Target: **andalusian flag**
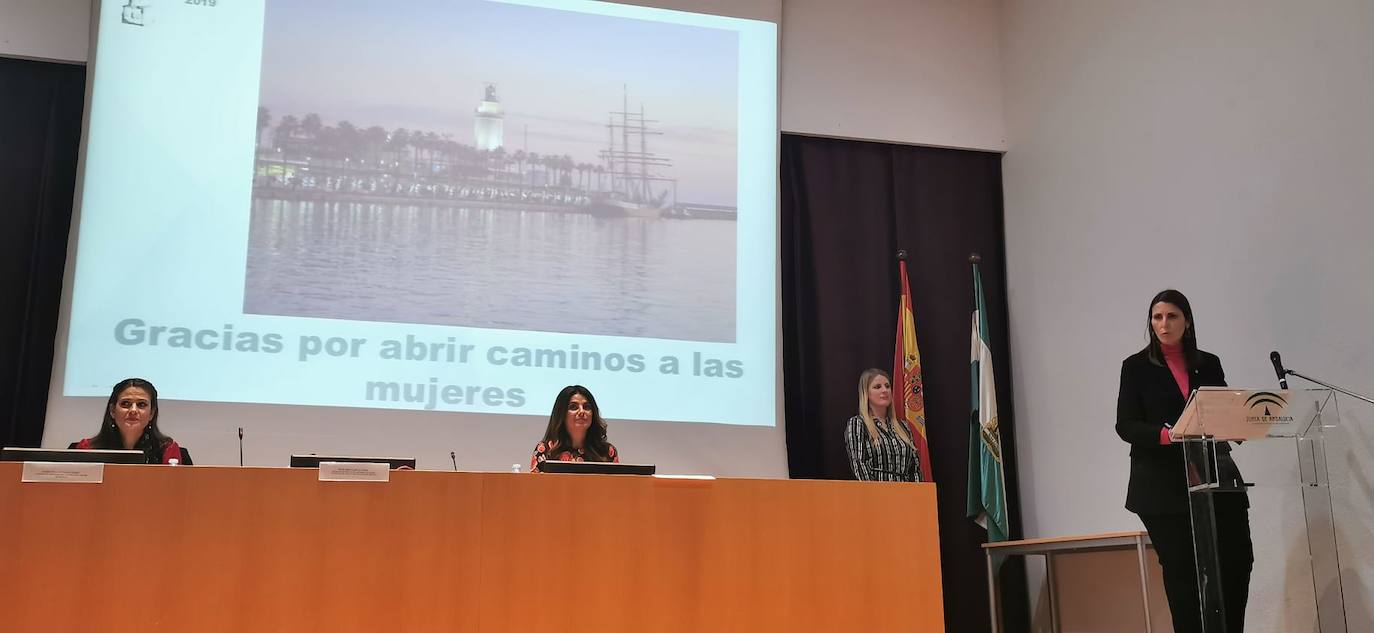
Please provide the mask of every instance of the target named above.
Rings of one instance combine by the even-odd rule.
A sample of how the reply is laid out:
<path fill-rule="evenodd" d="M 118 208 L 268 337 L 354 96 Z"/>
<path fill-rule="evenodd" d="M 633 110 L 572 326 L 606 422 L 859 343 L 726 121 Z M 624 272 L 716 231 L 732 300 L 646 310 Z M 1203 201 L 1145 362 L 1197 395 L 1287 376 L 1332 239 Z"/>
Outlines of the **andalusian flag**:
<path fill-rule="evenodd" d="M 913 312 L 905 258 L 899 261 L 901 288 L 892 379 L 894 393 L 900 397 L 900 406 L 896 410 L 897 417 L 907 425 L 918 453 L 921 481 L 929 482 L 933 480 L 926 430 L 920 360 L 916 337 Z"/>
<path fill-rule="evenodd" d="M 972 377 L 972 406 L 969 449 L 969 473 L 967 515 L 988 531 L 988 542 L 1006 541 L 1010 535 L 1006 508 L 1004 475 L 989 332 L 986 320 L 986 307 L 977 261 L 972 264 L 976 305 L 972 315 L 971 373 Z"/>

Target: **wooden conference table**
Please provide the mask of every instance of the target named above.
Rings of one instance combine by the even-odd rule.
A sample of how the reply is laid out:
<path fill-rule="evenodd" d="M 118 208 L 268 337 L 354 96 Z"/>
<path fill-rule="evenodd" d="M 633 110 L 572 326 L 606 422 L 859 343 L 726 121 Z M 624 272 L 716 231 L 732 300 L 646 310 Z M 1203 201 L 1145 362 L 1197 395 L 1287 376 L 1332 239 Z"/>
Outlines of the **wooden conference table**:
<path fill-rule="evenodd" d="M 103 483 L 21 483 L 21 463 L 0 463 L 0 627 L 6 631 L 598 631 L 944 631 L 934 485 L 794 480 L 688 480 L 651 477 L 395 471 L 388 482 L 319 482 L 315 469 L 137 466 L 105 466 Z"/>
<path fill-rule="evenodd" d="M 1149 568 L 1151 563 L 1146 550 L 1152 546 L 1146 531 L 1130 531 L 1082 535 L 1040 538 L 984 544 L 989 586 L 989 606 L 993 633 L 998 633 L 1001 628 L 1000 588 L 994 566 L 994 556 L 1033 555 L 1044 555 L 1046 574 L 1045 581 L 1048 597 L 1050 631 L 1056 633 L 1061 630 L 1055 559 L 1059 555 L 1129 550 L 1136 554 L 1136 558 L 1140 595 L 1139 605 L 1146 633 L 1152 632 Z M 1117 580 L 1102 578 L 1105 583 Z"/>

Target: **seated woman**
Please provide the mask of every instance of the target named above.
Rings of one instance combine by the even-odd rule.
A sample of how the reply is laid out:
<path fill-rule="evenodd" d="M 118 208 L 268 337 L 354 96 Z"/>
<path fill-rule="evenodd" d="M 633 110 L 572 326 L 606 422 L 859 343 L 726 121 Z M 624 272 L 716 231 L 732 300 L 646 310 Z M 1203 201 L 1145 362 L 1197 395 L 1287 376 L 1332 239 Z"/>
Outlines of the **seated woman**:
<path fill-rule="evenodd" d="M 143 451 L 147 464 L 166 464 L 175 462 L 184 465 L 191 465 L 192 461 L 188 452 L 169 437 L 161 433 L 157 425 L 158 413 L 157 393 L 155 387 L 148 381 L 138 378 L 128 378 L 115 385 L 105 408 L 103 421 L 97 435 L 71 444 L 68 448 L 79 449 L 122 449 Z"/>
<path fill-rule="evenodd" d="M 572 385 L 564 388 L 556 398 L 544 437 L 535 447 L 530 466 L 530 472 L 541 472 L 540 465 L 547 460 L 566 461 L 620 462 L 616 447 L 607 441 L 607 424 L 602 418 L 593 396 L 589 390 L 579 385 Z"/>

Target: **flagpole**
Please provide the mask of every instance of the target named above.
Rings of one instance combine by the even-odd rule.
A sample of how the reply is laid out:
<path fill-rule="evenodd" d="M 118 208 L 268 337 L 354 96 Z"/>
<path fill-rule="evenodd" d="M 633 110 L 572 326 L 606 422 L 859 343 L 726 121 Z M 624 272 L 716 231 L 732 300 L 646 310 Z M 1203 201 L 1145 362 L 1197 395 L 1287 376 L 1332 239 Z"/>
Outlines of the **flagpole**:
<path fill-rule="evenodd" d="M 900 398 L 894 400 L 893 407 L 900 415 L 894 415 L 910 433 L 913 446 L 918 456 L 919 467 L 917 481 L 933 481 L 933 471 L 925 412 L 919 352 L 915 327 L 914 309 L 907 274 L 908 251 L 900 248 L 896 253 L 899 287 L 897 325 L 892 377 L 894 393 L 900 393 Z"/>
<path fill-rule="evenodd" d="M 1009 512 L 1007 505 L 1007 498 L 1005 478 L 1007 451 L 1001 450 L 1002 462 L 1002 468 L 999 469 L 999 476 L 1003 493 L 1002 499 L 1003 503 L 1002 511 L 1007 523 L 1007 538 L 1011 539 L 1011 524 Z M 981 255 L 977 252 L 971 252 L 968 258 L 975 274 L 975 279 L 978 275 L 978 267 L 982 260 Z M 980 321 L 986 318 L 986 315 L 980 313 L 979 317 Z M 998 433 L 1000 441 L 1000 428 Z"/>

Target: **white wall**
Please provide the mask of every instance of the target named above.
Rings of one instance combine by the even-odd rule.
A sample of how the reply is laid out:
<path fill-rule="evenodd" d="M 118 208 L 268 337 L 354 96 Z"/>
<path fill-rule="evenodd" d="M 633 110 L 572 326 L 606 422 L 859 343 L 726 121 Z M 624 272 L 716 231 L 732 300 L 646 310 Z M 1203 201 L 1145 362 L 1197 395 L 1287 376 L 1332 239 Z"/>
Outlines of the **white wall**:
<path fill-rule="evenodd" d="M 1177 286 L 1192 298 L 1201 346 L 1221 355 L 1231 385 L 1270 387 L 1276 382 L 1266 355 L 1280 349 L 1289 365 L 1367 393 L 1374 390 L 1374 348 L 1369 335 L 1374 309 L 1374 251 L 1367 243 L 1374 231 L 1374 37 L 1374 3 L 1358 0 L 1299 3 L 1284 0 L 1128 2 L 1007 0 L 1003 5 L 1003 52 L 1009 144 L 1004 163 L 1007 259 L 1023 517 L 1027 536 L 1140 528 L 1137 519 L 1122 508 L 1128 473 L 1127 447 L 1112 431 L 1120 360 L 1143 346 L 1147 302 L 1160 289 Z M 1257 490 L 1252 520 L 1258 557 L 1247 630 L 1312 631 L 1299 497 Z M 1346 400 L 1342 407 L 1349 420 L 1332 457 L 1346 559 L 1345 590 L 1352 631 L 1373 630 L 1374 548 L 1367 544 L 1374 483 L 1374 411 Z M 1243 471 L 1255 479 L 1277 480 L 1293 467 L 1291 444 L 1241 446 L 1235 453 Z"/>
<path fill-rule="evenodd" d="M 998 151 L 1006 149 L 998 36 L 998 0 L 867 0 L 852 2 L 817 0 L 625 0 L 629 3 L 777 21 L 781 13 L 780 109 L 782 129 L 786 132 Z M 0 0 L 0 54 L 86 62 L 90 0 Z"/>
<path fill-rule="evenodd" d="M 88 32 L 91 0 L 0 0 L 0 56 L 15 56 L 67 62 L 85 62 L 88 54 Z"/>
<path fill-rule="evenodd" d="M 840 2 L 833 0 L 784 0 L 781 48 L 781 128 L 787 132 L 915 144 L 1001 151 L 1007 147 L 1002 109 L 997 0 L 871 0 Z"/>

